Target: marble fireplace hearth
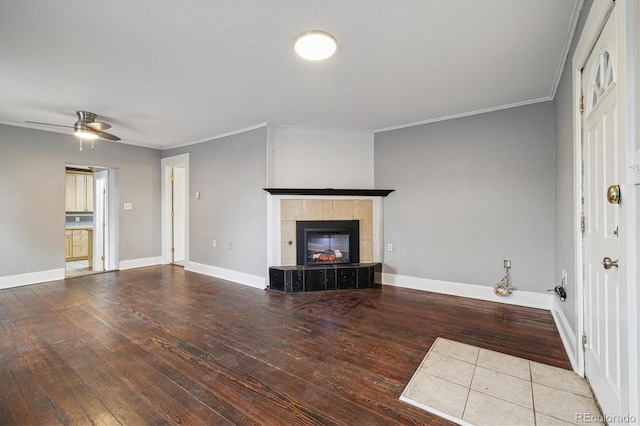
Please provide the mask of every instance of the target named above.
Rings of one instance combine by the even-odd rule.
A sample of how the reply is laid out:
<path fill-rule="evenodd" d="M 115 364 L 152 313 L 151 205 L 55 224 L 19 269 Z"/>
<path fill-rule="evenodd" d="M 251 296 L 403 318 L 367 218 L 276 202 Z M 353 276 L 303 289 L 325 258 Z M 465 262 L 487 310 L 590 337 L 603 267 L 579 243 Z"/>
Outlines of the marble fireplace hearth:
<path fill-rule="evenodd" d="M 316 266 L 278 266 L 269 268 L 269 285 L 268 289 L 287 293 L 353 289 L 367 289 L 380 287 L 380 283 L 375 278 L 380 276 L 382 269 L 382 263 L 360 263 L 358 264 L 336 264 Z"/>

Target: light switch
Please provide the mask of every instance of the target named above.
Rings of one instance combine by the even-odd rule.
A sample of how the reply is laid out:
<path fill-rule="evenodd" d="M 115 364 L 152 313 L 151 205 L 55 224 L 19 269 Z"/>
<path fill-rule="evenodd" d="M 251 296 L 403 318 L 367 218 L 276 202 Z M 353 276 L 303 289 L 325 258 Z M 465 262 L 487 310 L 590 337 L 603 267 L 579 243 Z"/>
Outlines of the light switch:
<path fill-rule="evenodd" d="M 200 199 L 200 192 L 198 191 L 196 191 L 195 194 L 196 199 Z"/>
<path fill-rule="evenodd" d="M 124 210 L 132 210 L 132 203 L 124 203 Z"/>

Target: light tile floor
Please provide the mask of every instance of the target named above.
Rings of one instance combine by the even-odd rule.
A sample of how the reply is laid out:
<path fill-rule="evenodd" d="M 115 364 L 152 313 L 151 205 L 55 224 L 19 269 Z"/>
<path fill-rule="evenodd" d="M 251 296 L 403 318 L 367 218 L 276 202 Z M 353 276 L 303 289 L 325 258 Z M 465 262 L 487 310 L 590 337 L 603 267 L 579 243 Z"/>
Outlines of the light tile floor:
<path fill-rule="evenodd" d="M 66 262 L 66 268 L 65 277 L 68 278 L 97 273 L 89 267 L 89 263 L 88 259 L 83 261 L 78 261 Z"/>
<path fill-rule="evenodd" d="M 586 381 L 574 372 L 438 337 L 399 399 L 462 425 L 530 425 L 534 426 L 549 425 L 603 424 L 595 422 L 601 415 Z"/>

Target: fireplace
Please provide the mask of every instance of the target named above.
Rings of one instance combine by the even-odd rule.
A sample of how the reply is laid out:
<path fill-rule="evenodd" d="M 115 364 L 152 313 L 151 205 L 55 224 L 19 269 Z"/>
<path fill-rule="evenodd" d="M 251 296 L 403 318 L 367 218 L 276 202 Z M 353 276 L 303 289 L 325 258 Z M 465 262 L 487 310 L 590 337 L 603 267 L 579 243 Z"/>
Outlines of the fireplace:
<path fill-rule="evenodd" d="M 296 249 L 297 265 L 307 266 L 312 265 L 343 264 L 360 263 L 359 249 L 360 245 L 359 238 L 359 220 L 327 220 L 325 221 L 296 221 L 296 234 L 297 244 Z"/>
<path fill-rule="evenodd" d="M 379 261 L 382 257 L 382 200 L 391 190 L 380 193 L 376 190 L 308 190 L 282 189 L 269 198 L 272 206 L 270 249 L 269 263 L 273 265 L 269 267 L 269 290 L 287 293 L 359 289 L 371 289 L 381 286 L 382 265 Z M 329 241 L 323 241 L 327 234 Z M 270 193 L 275 190 L 267 189 Z"/>

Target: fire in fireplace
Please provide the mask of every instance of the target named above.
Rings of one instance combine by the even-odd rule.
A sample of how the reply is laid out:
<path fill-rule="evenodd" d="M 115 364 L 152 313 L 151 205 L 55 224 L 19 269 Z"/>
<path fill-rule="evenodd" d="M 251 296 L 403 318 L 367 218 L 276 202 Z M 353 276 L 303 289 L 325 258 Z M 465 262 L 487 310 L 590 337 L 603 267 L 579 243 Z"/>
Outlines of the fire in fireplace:
<path fill-rule="evenodd" d="M 297 253 L 297 265 L 303 265 L 341 264 L 359 263 L 359 220 L 336 221 L 296 221 Z"/>

